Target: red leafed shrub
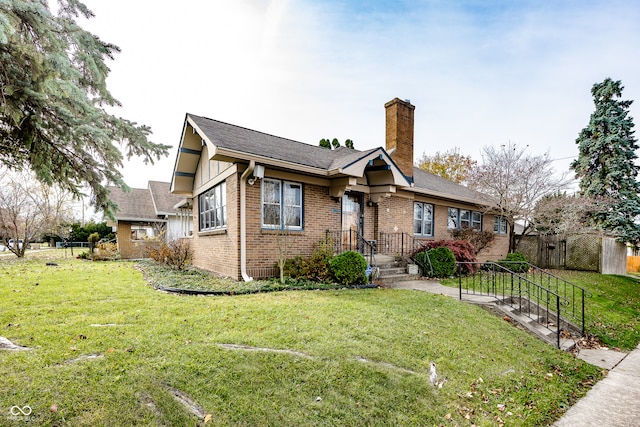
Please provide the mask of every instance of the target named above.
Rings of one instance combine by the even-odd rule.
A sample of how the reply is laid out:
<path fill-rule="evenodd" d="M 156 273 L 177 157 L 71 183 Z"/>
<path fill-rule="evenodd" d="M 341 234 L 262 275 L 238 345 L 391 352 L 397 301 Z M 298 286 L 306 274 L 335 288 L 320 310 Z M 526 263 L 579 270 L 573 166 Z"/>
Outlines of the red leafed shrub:
<path fill-rule="evenodd" d="M 453 253 L 457 263 L 473 263 L 477 262 L 476 251 L 472 244 L 467 240 L 440 240 L 436 241 L 429 241 L 424 246 L 428 249 L 443 247 L 449 248 Z M 466 264 L 461 265 L 462 273 L 472 273 L 476 265 Z M 422 252 L 426 249 L 420 249 L 411 254 L 414 259 L 418 252 Z"/>

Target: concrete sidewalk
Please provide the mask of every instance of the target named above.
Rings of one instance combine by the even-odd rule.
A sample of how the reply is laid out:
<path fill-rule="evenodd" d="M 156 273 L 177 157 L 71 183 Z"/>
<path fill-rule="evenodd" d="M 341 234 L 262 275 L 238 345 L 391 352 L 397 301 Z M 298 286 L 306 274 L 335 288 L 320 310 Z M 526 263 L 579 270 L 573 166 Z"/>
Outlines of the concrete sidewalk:
<path fill-rule="evenodd" d="M 589 363 L 609 370 L 608 374 L 600 381 L 581 399 L 564 414 L 553 426 L 558 427 L 625 427 L 640 426 L 640 346 L 628 354 L 605 349 L 583 349 L 578 352 L 577 357 Z M 417 290 L 459 298 L 459 293 L 458 289 L 441 285 L 439 282 L 430 280 L 419 280 L 389 284 L 388 286 L 396 289 Z M 485 304 L 493 302 L 496 298 L 464 295 L 462 301 Z"/>
<path fill-rule="evenodd" d="M 640 425 L 640 346 L 625 357 L 615 366 L 609 372 L 605 378 L 600 381 L 581 399 L 564 414 L 553 426 L 559 427 L 570 426 L 576 426 L 587 427 L 591 426 L 634 427 Z"/>

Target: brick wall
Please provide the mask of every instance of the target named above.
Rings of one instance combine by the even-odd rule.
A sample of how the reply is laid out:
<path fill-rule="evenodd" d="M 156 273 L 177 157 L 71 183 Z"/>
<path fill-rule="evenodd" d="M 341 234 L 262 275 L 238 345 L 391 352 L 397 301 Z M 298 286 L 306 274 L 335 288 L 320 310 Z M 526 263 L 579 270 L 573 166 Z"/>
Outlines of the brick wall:
<path fill-rule="evenodd" d="M 252 186 L 247 184 L 247 240 L 247 273 L 254 278 L 272 277 L 278 274 L 276 266 L 279 256 L 279 241 L 287 259 L 298 255 L 307 256 L 311 254 L 319 241 L 324 239 L 326 230 L 336 231 L 341 229 L 341 202 L 330 197 L 328 187 L 309 184 L 303 184 L 303 214 L 304 230 L 285 232 L 277 230 L 261 229 L 261 181 L 259 180 Z M 193 264 L 198 267 L 240 280 L 240 191 L 240 172 L 226 178 L 227 200 L 227 229 L 215 232 L 198 233 L 198 201 L 194 199 L 194 235 L 191 241 L 194 253 Z M 372 240 L 378 239 L 378 232 L 394 233 L 401 231 L 413 236 L 413 199 L 410 193 L 400 193 L 384 199 L 376 206 L 364 206 L 365 239 Z M 429 203 L 434 203 L 434 239 L 450 239 L 451 235 L 447 228 L 447 208 L 451 205 L 435 203 L 432 199 Z M 497 235 L 495 240 L 479 254 L 479 260 L 499 259 L 505 257 L 508 247 L 508 237 Z M 483 215 L 483 230 L 493 230 L 493 215 Z"/>
<path fill-rule="evenodd" d="M 122 259 L 134 259 L 147 258 L 149 255 L 149 250 L 158 247 L 160 242 L 157 240 L 131 240 L 131 234 L 132 228 L 130 222 L 118 222 L 117 227 L 117 241 L 118 251 Z"/>
<path fill-rule="evenodd" d="M 272 276 L 277 274 L 276 264 L 279 258 L 279 247 L 281 247 L 286 258 L 292 258 L 297 255 L 306 256 L 310 255 L 320 240 L 324 240 L 326 230 L 339 230 L 341 225 L 341 203 L 331 198 L 327 187 L 308 184 L 303 184 L 303 216 L 304 230 L 286 232 L 279 230 L 267 230 L 261 228 L 261 198 L 259 181 L 253 186 L 247 186 L 247 273 L 254 278 Z"/>
<path fill-rule="evenodd" d="M 235 173 L 226 179 L 227 223 L 226 230 L 204 232 L 200 233 L 198 221 L 199 215 L 197 198 L 194 199 L 194 222 L 193 227 L 194 233 L 191 242 L 193 253 L 193 265 L 197 267 L 237 279 L 240 279 L 239 232 L 239 174 Z"/>
<path fill-rule="evenodd" d="M 376 227 L 378 232 L 389 233 L 405 233 L 413 237 L 413 206 L 414 200 L 400 195 L 395 195 L 390 198 L 383 199 L 378 206 Z M 452 235 L 448 227 L 448 207 L 454 207 L 473 210 L 472 206 L 465 205 L 458 203 L 450 203 L 438 201 L 434 199 L 419 200 L 434 205 L 434 238 L 421 238 L 420 240 L 444 240 L 451 239 Z M 478 260 L 482 261 L 503 259 L 508 252 L 509 241 L 508 236 L 496 234 L 494 240 L 478 254 Z M 484 213 L 482 229 L 486 231 L 492 231 L 494 226 L 494 215 Z"/>

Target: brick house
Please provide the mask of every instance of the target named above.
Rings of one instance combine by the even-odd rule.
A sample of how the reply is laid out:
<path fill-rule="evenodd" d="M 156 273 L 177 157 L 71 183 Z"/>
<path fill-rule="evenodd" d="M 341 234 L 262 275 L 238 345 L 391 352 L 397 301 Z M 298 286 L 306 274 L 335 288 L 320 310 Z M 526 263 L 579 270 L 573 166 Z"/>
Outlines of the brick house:
<path fill-rule="evenodd" d="M 479 254 L 480 261 L 505 257 L 508 249 L 506 221 L 490 213 L 490 207 L 481 194 L 414 167 L 413 145 L 414 105 L 396 98 L 386 104 L 386 146 L 363 151 L 343 147 L 333 150 L 306 144 L 190 114 L 186 116 L 171 183 L 171 192 L 193 202 L 193 234 L 191 238 L 195 266 L 238 279 L 248 280 L 276 275 L 275 265 L 278 259 L 278 240 L 285 235 L 288 257 L 310 254 L 318 243 L 329 235 L 344 243 L 359 239 L 374 244 L 377 251 L 383 253 L 397 253 L 418 241 L 433 239 L 451 239 L 451 229 L 463 227 L 494 231 L 496 235 L 492 243 Z"/>
<path fill-rule="evenodd" d="M 111 199 L 118 207 L 115 221 L 109 220 L 108 225 L 112 226 L 117 235 L 118 249 L 121 257 L 127 259 L 147 257 L 147 250 L 161 238 L 172 239 L 190 236 L 193 224 L 191 206 L 187 204 L 185 198 L 169 192 L 170 186 L 169 182 L 149 181 L 147 189 L 133 188 L 128 193 L 117 187 L 108 187 Z"/>

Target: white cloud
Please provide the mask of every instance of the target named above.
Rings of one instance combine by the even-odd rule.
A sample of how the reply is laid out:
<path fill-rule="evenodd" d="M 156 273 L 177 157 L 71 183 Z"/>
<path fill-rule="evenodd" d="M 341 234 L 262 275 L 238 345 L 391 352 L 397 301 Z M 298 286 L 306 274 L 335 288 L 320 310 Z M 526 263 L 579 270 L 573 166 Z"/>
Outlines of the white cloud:
<path fill-rule="evenodd" d="M 623 81 L 625 98 L 640 100 L 640 58 L 635 54 L 640 43 L 640 7 L 633 2 L 618 1 L 508 2 L 444 1 L 376 2 L 261 0 L 194 1 L 171 2 L 161 1 L 88 0 L 87 4 L 98 16 L 85 25 L 102 38 L 123 48 L 112 64 L 109 88 L 124 105 L 120 115 L 152 126 L 155 141 L 176 145 L 186 111 L 313 144 L 321 138 L 353 139 L 358 149 L 384 145 L 384 103 L 394 97 L 409 98 L 416 107 L 415 155 L 456 147 L 478 159 L 480 147 L 514 141 L 540 154 L 549 150 L 552 158 L 563 158 L 578 154 L 574 141 L 593 110 L 590 87 L 608 76 Z M 147 179 L 170 180 L 175 152 L 155 168 L 127 167 L 125 177 L 132 186 L 145 186 Z M 557 170 L 568 167 L 568 161 L 558 162 Z M 632 105 L 632 116 L 638 117 L 638 104 Z"/>

